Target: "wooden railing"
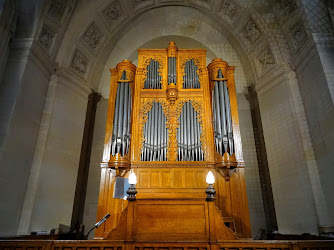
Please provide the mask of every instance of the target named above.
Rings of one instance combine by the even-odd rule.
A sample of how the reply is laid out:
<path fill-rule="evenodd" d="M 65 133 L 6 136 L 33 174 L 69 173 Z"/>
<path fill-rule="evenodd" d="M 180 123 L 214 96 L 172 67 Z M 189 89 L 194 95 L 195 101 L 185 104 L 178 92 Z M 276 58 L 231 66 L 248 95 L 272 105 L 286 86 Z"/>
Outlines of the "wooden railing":
<path fill-rule="evenodd" d="M 134 250 L 330 250 L 334 249 L 334 241 L 255 241 L 249 240 L 227 241 L 217 242 L 213 244 L 209 244 L 206 242 L 135 242 L 137 243 L 120 241 L 98 240 L 76 241 L 44 240 L 20 240 L 14 241 L 4 240 L 0 242 L 0 250 L 125 250 L 129 249 Z"/>

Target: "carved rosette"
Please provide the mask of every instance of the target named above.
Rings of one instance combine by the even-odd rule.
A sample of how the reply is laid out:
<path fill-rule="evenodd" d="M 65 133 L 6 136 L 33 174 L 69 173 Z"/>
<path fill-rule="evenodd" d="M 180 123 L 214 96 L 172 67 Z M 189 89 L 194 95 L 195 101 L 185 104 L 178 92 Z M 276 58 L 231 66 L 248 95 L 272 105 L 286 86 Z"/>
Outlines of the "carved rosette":
<path fill-rule="evenodd" d="M 201 133 L 200 140 L 202 145 L 202 149 L 204 154 L 204 159 L 207 159 L 207 153 L 205 145 L 206 145 L 205 133 L 204 118 L 204 112 L 203 99 L 195 98 L 184 98 L 179 100 L 178 99 L 176 106 L 176 122 L 173 126 L 173 132 L 172 134 L 174 137 L 175 142 L 177 137 L 176 138 L 177 131 L 179 127 L 179 118 L 181 114 L 183 106 L 186 102 L 192 102 L 192 105 L 194 109 L 197 113 L 197 119 L 200 125 L 201 129 Z M 177 147 L 177 145 L 176 144 L 175 152 L 176 156 Z"/>
<path fill-rule="evenodd" d="M 160 103 L 162 105 L 162 109 L 164 114 L 166 118 L 166 128 L 168 129 L 169 135 L 169 139 L 167 143 L 167 160 L 169 160 L 169 152 L 171 136 L 170 121 L 169 110 L 168 105 L 165 99 L 142 99 L 141 102 L 140 115 L 141 119 L 140 124 L 140 137 L 139 148 L 141 149 L 139 152 L 138 159 L 140 159 L 140 156 L 144 141 L 145 140 L 144 135 L 144 127 L 147 121 L 148 117 L 148 112 L 152 109 L 154 102 Z"/>
<path fill-rule="evenodd" d="M 161 81 L 160 81 L 162 89 L 166 89 L 166 87 L 164 79 L 164 74 L 163 74 L 165 66 L 164 63 L 164 57 L 162 56 L 156 55 L 152 56 L 148 55 L 147 56 L 143 56 L 143 62 L 144 60 L 143 69 L 144 67 L 143 73 L 142 88 L 144 88 L 144 84 L 147 77 L 147 73 L 148 73 L 147 67 L 152 59 L 159 62 L 159 68 L 158 70 L 160 78 L 161 76 Z"/>
<path fill-rule="evenodd" d="M 203 61 L 203 60 L 202 56 L 198 56 L 194 57 L 195 56 L 188 56 L 186 57 L 181 57 L 180 59 L 181 69 L 181 84 L 182 88 L 183 88 L 185 72 L 185 65 L 187 61 L 192 60 L 193 60 L 198 69 L 197 69 L 196 73 L 197 73 L 199 77 L 200 87 L 203 88 L 202 79 L 200 76 L 201 63 L 199 62 Z"/>

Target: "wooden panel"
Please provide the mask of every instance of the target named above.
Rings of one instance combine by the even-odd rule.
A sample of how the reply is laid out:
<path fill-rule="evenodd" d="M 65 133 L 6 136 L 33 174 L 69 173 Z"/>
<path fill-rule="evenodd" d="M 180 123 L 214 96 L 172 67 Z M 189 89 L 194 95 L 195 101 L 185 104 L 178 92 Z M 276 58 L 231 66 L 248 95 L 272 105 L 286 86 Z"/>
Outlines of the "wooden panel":
<path fill-rule="evenodd" d="M 185 171 L 185 187 L 194 187 L 195 185 L 198 186 L 195 184 L 194 175 L 194 171 Z"/>
<path fill-rule="evenodd" d="M 154 187 L 160 187 L 162 186 L 160 180 L 160 173 L 161 172 L 157 171 L 152 172 L 154 171 L 151 172 L 151 177 L 150 181 L 151 185 L 149 186 Z"/>
<path fill-rule="evenodd" d="M 171 187 L 171 173 L 169 172 L 162 172 L 162 187 Z"/>
<path fill-rule="evenodd" d="M 139 179 L 138 186 L 143 187 L 148 187 L 149 179 L 149 173 L 147 171 L 143 172 L 145 171 L 139 173 Z"/>
<path fill-rule="evenodd" d="M 138 205 L 137 212 L 137 233 L 143 233 L 147 234 L 156 233 L 166 234 L 174 231 L 175 234 L 194 233 L 205 233 L 205 212 L 204 205 L 174 204 L 149 204 L 147 205 Z M 203 215 L 200 218 L 199 215 Z"/>
<path fill-rule="evenodd" d="M 175 171 L 174 174 L 174 183 L 173 183 L 174 185 L 172 186 L 177 187 L 181 187 L 183 186 L 182 181 L 183 178 L 182 177 L 183 174 L 182 171 Z"/>
<path fill-rule="evenodd" d="M 207 172 L 205 171 L 197 171 L 196 174 L 196 182 L 198 187 L 206 188 L 207 184 L 206 182 L 206 178 Z"/>

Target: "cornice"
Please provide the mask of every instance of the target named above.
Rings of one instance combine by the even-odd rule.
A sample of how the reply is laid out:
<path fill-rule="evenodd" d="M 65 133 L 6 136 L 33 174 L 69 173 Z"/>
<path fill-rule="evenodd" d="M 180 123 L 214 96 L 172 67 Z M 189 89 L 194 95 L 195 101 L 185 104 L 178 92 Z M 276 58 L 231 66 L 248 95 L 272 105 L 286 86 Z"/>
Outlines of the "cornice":
<path fill-rule="evenodd" d="M 81 78 L 79 77 L 74 73 L 72 71 L 62 67 L 57 69 L 56 74 L 59 78 L 58 83 L 61 83 L 72 89 L 74 91 L 80 95 L 84 98 L 88 99 L 88 96 L 91 92 L 91 88 L 83 82 Z"/>
<path fill-rule="evenodd" d="M 268 71 L 258 79 L 255 85 L 255 89 L 259 97 L 260 96 L 264 94 L 271 89 L 277 85 L 282 82 L 287 81 L 290 79 L 291 73 L 295 74 L 289 66 L 288 64 L 277 64 Z"/>
<path fill-rule="evenodd" d="M 41 47 L 34 42 L 31 47 L 30 54 L 29 52 L 29 57 L 35 65 L 37 65 L 39 69 L 41 69 L 45 75 L 49 75 L 48 76 L 54 73 L 58 65 L 50 56 L 41 49 Z"/>

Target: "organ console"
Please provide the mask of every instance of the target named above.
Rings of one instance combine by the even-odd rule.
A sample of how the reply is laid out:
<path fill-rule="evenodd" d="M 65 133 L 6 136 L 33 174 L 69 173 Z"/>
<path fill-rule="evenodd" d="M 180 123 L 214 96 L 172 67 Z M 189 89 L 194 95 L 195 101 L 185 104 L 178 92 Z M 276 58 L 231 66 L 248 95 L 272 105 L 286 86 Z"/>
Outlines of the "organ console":
<path fill-rule="evenodd" d="M 133 240 L 196 240 L 211 241 L 224 239 L 251 238 L 249 216 L 244 173 L 244 163 L 242 153 L 234 77 L 234 67 L 220 59 L 215 59 L 206 67 L 206 51 L 202 49 L 178 49 L 174 42 L 170 42 L 167 49 L 138 49 L 138 68 L 126 59 L 111 70 L 111 81 L 103 160 L 101 164 L 101 179 L 97 217 L 97 221 L 107 213 L 111 213 L 111 218 L 95 231 L 95 239 Z M 126 177 L 130 171 L 134 171 L 138 179 L 136 186 L 137 198 L 134 202 L 113 198 L 114 183 L 117 176 Z M 215 177 L 216 200 L 212 202 L 205 202 L 206 174 L 211 170 Z"/>

